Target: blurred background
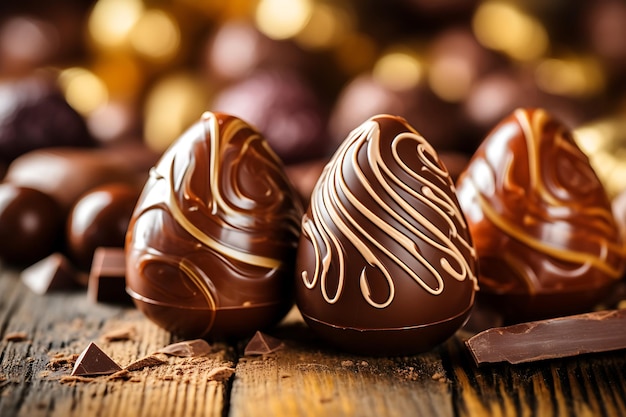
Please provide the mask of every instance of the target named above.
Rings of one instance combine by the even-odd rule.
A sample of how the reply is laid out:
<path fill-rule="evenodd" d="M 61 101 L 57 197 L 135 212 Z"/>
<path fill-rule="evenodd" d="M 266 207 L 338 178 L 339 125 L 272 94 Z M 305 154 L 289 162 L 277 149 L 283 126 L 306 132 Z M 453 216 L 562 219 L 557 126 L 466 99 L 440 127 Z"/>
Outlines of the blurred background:
<path fill-rule="evenodd" d="M 513 109 L 523 106 L 545 107 L 574 131 L 612 196 L 626 187 L 626 29 L 626 2 L 622 0 L 390 0 L 54 0 L 24 0 L 0 3 L 0 159 L 4 165 L 35 147 L 68 144 L 66 131 L 72 125 L 59 109 L 67 104 L 86 124 L 73 144 L 109 147 L 136 141 L 159 154 L 206 110 L 230 112 L 258 127 L 295 176 L 314 180 L 318 161 L 324 161 L 352 129 L 374 114 L 385 112 L 403 116 L 437 148 L 452 172 L 458 171 L 488 131 Z M 24 134 L 45 125 L 45 129 L 27 146 Z M 15 108 L 26 110 L 17 128 Z"/>

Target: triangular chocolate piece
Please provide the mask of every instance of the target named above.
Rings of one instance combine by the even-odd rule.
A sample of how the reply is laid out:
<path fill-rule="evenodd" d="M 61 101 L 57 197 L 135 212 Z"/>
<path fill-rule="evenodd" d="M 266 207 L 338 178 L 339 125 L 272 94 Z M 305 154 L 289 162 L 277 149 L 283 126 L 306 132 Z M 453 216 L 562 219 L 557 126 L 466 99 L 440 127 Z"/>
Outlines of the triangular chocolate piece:
<path fill-rule="evenodd" d="M 278 339 L 263 333 L 258 330 L 248 343 L 244 350 L 244 355 L 262 355 L 272 353 L 282 348 L 285 344 L 280 340 Z"/>
<path fill-rule="evenodd" d="M 123 369 L 106 354 L 92 341 L 80 355 L 77 360 L 72 371 L 71 376 L 83 376 L 106 375 L 110 375 Z"/>
<path fill-rule="evenodd" d="M 72 266 L 68 259 L 62 253 L 54 253 L 30 266 L 21 272 L 20 276 L 25 285 L 29 287 L 34 292 L 38 294 L 45 294 L 49 292 L 54 291 L 69 289 L 77 287 L 77 272 Z"/>
<path fill-rule="evenodd" d="M 212 351 L 210 344 L 202 339 L 196 339 L 194 340 L 184 341 L 168 345 L 158 350 L 156 353 L 161 353 L 173 356 L 184 357 L 197 357 L 206 355 Z"/>

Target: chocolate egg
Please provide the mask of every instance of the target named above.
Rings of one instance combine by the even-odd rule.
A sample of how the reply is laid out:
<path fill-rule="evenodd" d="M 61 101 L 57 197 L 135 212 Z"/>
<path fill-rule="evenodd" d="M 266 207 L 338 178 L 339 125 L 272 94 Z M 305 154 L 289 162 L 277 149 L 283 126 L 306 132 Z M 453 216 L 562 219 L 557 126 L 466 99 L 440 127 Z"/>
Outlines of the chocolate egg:
<path fill-rule="evenodd" d="M 14 185 L 9 183 L 2 183 L 0 187 L 0 259 L 14 265 L 29 265 L 52 253 L 59 242 L 62 220 L 61 210 L 55 200 L 46 194 L 38 190 Z"/>
<path fill-rule="evenodd" d="M 207 112 L 170 147 L 152 170 L 132 216 L 126 239 L 127 271 L 127 290 L 141 311 L 160 326 L 184 337 L 226 338 L 243 336 L 272 325 L 284 316 L 293 303 L 293 270 L 302 209 L 297 195 L 284 172 L 282 164 L 260 133 L 238 118 L 225 114 Z"/>
<path fill-rule="evenodd" d="M 139 187 L 124 183 L 109 183 L 92 189 L 82 196 L 73 207 L 67 220 L 66 230 L 68 251 L 77 266 L 86 269 L 90 267 L 95 251 L 99 247 L 124 247 L 126 231 L 140 192 Z"/>
<path fill-rule="evenodd" d="M 500 312 L 508 322 L 536 319 L 587 311 L 604 298 L 622 275 L 625 266 L 623 242 L 607 196 L 587 157 L 577 146 L 567 128 L 543 109 L 518 109 L 498 124 L 484 140 L 458 180 L 457 194 L 471 231 L 479 260 L 481 292 L 478 299 Z"/>
<path fill-rule="evenodd" d="M 323 338 L 340 348 L 361 354 L 391 355 L 410 354 L 428 350 L 451 336 L 466 320 L 473 305 L 476 287 L 476 259 L 470 234 L 455 195 L 453 182 L 432 146 L 403 119 L 395 116 L 379 115 L 368 120 L 350 133 L 325 168 L 312 193 L 310 205 L 303 219 L 296 269 L 296 302 L 306 322 Z"/>

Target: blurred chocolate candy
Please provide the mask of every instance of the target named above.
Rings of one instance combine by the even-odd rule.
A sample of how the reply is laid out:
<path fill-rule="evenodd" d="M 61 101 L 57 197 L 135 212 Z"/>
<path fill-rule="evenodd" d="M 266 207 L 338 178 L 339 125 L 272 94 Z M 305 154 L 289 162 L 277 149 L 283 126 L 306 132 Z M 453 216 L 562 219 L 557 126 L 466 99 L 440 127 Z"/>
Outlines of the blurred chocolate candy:
<path fill-rule="evenodd" d="M 7 263 L 15 265 L 29 265 L 43 258 L 51 253 L 59 242 L 62 221 L 61 210 L 54 199 L 40 191 L 3 182 L 0 186 L 0 258 Z"/>
<path fill-rule="evenodd" d="M 125 183 L 111 183 L 96 187 L 84 194 L 73 207 L 68 217 L 67 222 L 66 238 L 68 253 L 76 265 L 87 270 L 91 265 L 95 250 L 99 247 L 114 247 L 123 248 L 126 233 L 131 216 L 140 193 L 140 186 Z"/>
<path fill-rule="evenodd" d="M 221 91 L 213 103 L 213 110 L 232 114 L 246 120 L 262 132 L 270 146 L 285 163 L 318 157 L 326 154 L 328 150 L 327 136 L 325 131 L 326 119 L 321 103 L 315 92 L 303 78 L 290 71 L 259 71 L 248 78 Z"/>
<path fill-rule="evenodd" d="M 133 144 L 127 144 L 114 147 L 90 149 L 68 148 L 53 148 L 36 150 L 21 156 L 11 163 L 5 177 L 6 181 L 14 184 L 37 189 L 46 193 L 55 198 L 66 215 L 80 196 L 96 186 L 114 182 L 124 182 L 130 184 L 142 184 L 148 176 L 148 172 L 153 163 L 158 159 L 158 155 L 146 149 L 143 145 Z"/>
<path fill-rule="evenodd" d="M 2 106 L 0 113 L 0 161 L 9 162 L 19 156 L 32 150 L 46 147 L 63 146 L 88 147 L 94 146 L 95 142 L 88 132 L 85 120 L 66 101 L 53 80 L 46 76 L 38 75 L 31 77 L 0 83 L 0 99 Z"/>

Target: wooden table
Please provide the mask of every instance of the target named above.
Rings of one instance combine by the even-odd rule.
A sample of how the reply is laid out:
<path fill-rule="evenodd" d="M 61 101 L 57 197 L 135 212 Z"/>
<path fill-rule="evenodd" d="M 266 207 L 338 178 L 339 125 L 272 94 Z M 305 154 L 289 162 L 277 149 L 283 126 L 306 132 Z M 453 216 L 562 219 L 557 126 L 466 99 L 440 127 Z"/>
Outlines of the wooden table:
<path fill-rule="evenodd" d="M 476 416 L 487 415 L 512 416 L 626 416 L 626 351 L 523 365 L 500 365 L 477 368 L 466 351 L 461 333 L 431 352 L 409 357 L 379 358 L 361 357 L 330 350 L 309 332 L 295 309 L 279 327 L 269 333 L 285 341 L 284 349 L 265 356 L 244 356 L 245 340 L 234 345 L 216 344 L 208 356 L 193 358 L 164 357 L 166 364 L 132 372 L 124 378 L 114 379 L 104 376 L 87 379 L 69 378 L 72 354 L 78 354 L 93 340 L 122 367 L 176 340 L 168 333 L 147 320 L 134 308 L 91 303 L 83 291 L 36 295 L 21 283 L 17 271 L 5 271 L 0 274 L 0 416 L 113 416 L 234 416 Z M 102 337 L 121 327 L 132 330 L 128 339 L 107 342 Z M 234 368 L 235 374 L 226 380 L 213 379 L 211 371 L 220 366 Z M 9 340 L 20 332 L 24 333 L 25 339 Z"/>

